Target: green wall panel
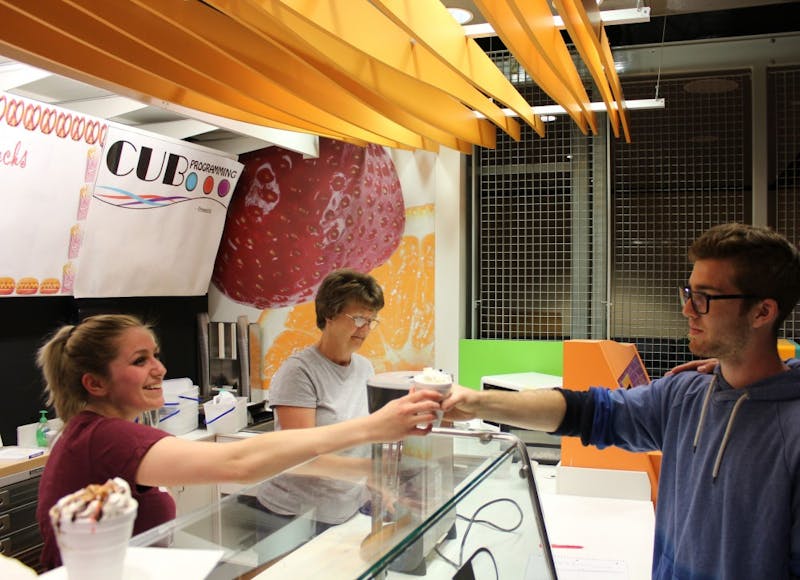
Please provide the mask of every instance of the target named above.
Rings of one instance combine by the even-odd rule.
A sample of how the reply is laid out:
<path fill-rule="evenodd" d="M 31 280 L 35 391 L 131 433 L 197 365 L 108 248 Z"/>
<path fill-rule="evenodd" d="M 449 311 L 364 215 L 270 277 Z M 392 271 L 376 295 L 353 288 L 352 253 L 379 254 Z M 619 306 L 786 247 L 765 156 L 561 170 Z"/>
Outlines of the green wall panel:
<path fill-rule="evenodd" d="M 522 341 L 500 340 L 464 340 L 459 341 L 459 364 L 458 383 L 479 390 L 482 376 L 491 375 L 530 372 L 538 372 L 546 374 L 563 375 L 563 341 Z"/>

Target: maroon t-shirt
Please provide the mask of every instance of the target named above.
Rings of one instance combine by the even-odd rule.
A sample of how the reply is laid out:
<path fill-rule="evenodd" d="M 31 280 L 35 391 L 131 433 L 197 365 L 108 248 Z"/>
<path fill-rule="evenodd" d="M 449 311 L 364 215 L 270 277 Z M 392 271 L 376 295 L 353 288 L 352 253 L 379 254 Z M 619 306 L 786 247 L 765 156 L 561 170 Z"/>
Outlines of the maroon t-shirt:
<path fill-rule="evenodd" d="M 62 497 L 91 484 L 101 484 L 113 477 L 121 477 L 129 483 L 133 497 L 138 501 L 138 512 L 133 531 L 134 535 L 173 519 L 176 515 L 175 502 L 169 493 L 156 487 L 139 486 L 135 484 L 135 476 L 142 458 L 153 444 L 170 434 L 155 428 L 121 419 L 104 417 L 93 412 L 83 411 L 70 420 L 53 447 L 40 480 L 37 518 L 44 542 L 41 561 L 46 570 L 61 565 L 59 552 L 48 513 L 50 508 Z"/>

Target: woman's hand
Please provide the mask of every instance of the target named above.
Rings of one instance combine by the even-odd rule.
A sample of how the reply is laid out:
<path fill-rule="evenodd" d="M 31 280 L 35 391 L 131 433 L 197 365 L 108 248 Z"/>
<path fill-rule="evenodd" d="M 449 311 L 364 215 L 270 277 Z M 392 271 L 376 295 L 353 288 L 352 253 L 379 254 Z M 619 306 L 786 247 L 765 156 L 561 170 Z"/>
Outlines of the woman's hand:
<path fill-rule="evenodd" d="M 712 373 L 719 363 L 718 359 L 714 358 L 695 360 L 675 366 L 672 369 L 665 373 L 665 377 L 682 372 L 694 370 L 701 373 L 708 374 Z"/>
<path fill-rule="evenodd" d="M 389 442 L 399 440 L 411 435 L 425 435 L 430 431 L 432 422 L 437 419 L 435 411 L 440 410 L 441 394 L 432 390 L 416 390 L 412 388 L 408 395 L 391 401 L 368 417 L 372 433 L 371 439 L 376 442 Z"/>

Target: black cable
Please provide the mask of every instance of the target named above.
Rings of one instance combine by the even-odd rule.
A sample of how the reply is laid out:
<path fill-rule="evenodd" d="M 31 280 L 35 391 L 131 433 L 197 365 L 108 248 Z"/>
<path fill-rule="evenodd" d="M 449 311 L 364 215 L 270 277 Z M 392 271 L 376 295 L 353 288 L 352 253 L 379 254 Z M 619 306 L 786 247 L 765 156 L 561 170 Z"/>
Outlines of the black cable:
<path fill-rule="evenodd" d="M 486 553 L 490 558 L 494 568 L 496 580 L 499 580 L 499 572 L 496 561 L 491 551 L 484 547 L 481 547 L 476 550 L 469 559 L 470 561 L 474 561 L 475 556 L 481 553 Z"/>
<path fill-rule="evenodd" d="M 655 86 L 655 99 L 659 99 L 659 89 L 661 74 L 662 65 L 663 63 L 664 45 L 666 30 L 667 17 L 665 14 L 663 22 L 662 34 L 660 52 L 660 59 L 658 71 L 657 78 Z"/>
<path fill-rule="evenodd" d="M 465 521 L 472 521 L 473 523 L 480 524 L 484 525 L 497 531 L 506 532 L 513 532 L 521 525 L 522 521 L 518 522 L 514 527 L 510 528 L 504 528 L 494 523 L 487 520 L 477 520 L 479 519 L 472 520 L 465 516 L 457 515 L 457 517 Z"/>
<path fill-rule="evenodd" d="M 458 570 L 460 566 L 455 562 L 451 560 L 443 554 L 440 550 L 438 544 L 434 549 L 434 550 L 438 556 L 457 570 Z"/>
<path fill-rule="evenodd" d="M 458 567 L 460 568 L 463 562 L 463 557 L 465 545 L 469 532 L 474 523 L 485 523 L 501 531 L 510 532 L 515 530 L 520 527 L 524 519 L 524 515 L 521 508 L 517 502 L 508 498 L 499 498 L 490 501 L 480 506 L 468 520 L 469 522 L 463 535 L 459 553 Z M 494 504 L 502 502 L 509 502 L 517 509 L 520 518 L 516 525 L 510 528 L 506 529 L 484 520 L 477 520 L 477 515 L 484 509 Z"/>
<path fill-rule="evenodd" d="M 434 549 L 435 553 L 447 563 L 458 570 L 463 566 L 463 555 L 466 541 L 470 530 L 473 524 L 479 524 L 484 525 L 494 530 L 509 533 L 515 531 L 521 526 L 524 520 L 524 514 L 521 508 L 517 502 L 509 498 L 499 498 L 490 501 L 477 508 L 470 518 L 461 514 L 456 514 L 456 518 L 468 522 L 467 526 L 463 534 L 459 554 L 459 559 L 457 563 L 451 560 L 442 553 L 437 545 Z M 515 507 L 519 515 L 519 519 L 517 523 L 510 527 L 503 527 L 488 520 L 480 519 L 476 517 L 482 510 L 494 504 L 503 502 L 509 502 Z M 499 579 L 499 573 L 496 561 L 492 553 L 486 547 L 481 547 L 473 553 L 470 559 L 480 552 L 486 552 L 490 557 L 494 566 L 497 578 Z"/>

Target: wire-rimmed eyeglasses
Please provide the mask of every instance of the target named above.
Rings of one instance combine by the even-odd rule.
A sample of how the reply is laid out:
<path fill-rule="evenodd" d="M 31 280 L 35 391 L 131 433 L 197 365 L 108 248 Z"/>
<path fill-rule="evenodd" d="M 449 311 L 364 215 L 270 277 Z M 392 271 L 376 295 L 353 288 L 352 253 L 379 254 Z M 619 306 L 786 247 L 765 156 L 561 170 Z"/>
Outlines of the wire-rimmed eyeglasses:
<path fill-rule="evenodd" d="M 376 328 L 380 322 L 380 320 L 376 318 L 368 318 L 360 316 L 354 316 L 347 314 L 343 314 L 347 317 L 351 319 L 356 327 L 360 329 L 365 325 L 369 324 L 369 329 L 372 330 Z"/>
<path fill-rule="evenodd" d="M 704 315 L 708 313 L 711 301 L 716 300 L 740 299 L 757 298 L 757 296 L 748 294 L 733 294 L 711 295 L 704 292 L 696 291 L 692 291 L 690 287 L 679 287 L 678 289 L 682 307 L 690 300 L 693 310 L 699 315 Z"/>

